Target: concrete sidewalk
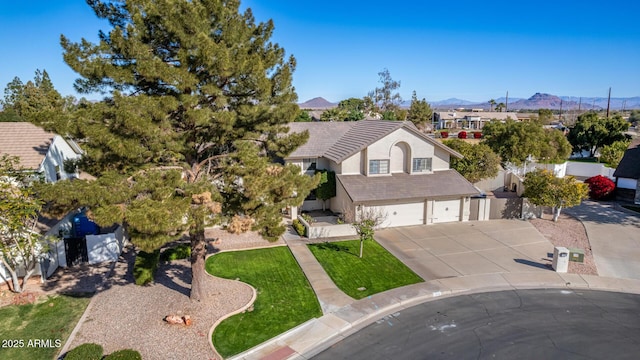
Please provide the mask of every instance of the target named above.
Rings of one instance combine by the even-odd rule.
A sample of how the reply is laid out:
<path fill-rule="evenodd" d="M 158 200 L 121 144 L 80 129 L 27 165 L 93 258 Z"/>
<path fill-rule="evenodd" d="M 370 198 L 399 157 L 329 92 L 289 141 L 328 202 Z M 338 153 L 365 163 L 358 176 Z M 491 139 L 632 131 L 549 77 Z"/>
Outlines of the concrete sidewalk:
<path fill-rule="evenodd" d="M 376 233 L 376 240 L 423 278 L 425 282 L 391 290 L 355 301 L 337 288 L 306 246 L 310 242 L 289 231 L 283 236 L 301 267 L 307 276 L 320 302 L 324 316 L 309 321 L 279 336 L 232 358 L 234 359 L 307 359 L 368 325 L 409 307 L 444 297 L 472 293 L 518 289 L 545 288 L 563 288 L 569 290 L 586 289 L 640 293 L 640 280 L 612 278 L 586 275 L 556 273 L 547 266 L 550 261 L 547 254 L 553 251 L 553 246 L 528 222 L 517 220 L 498 220 L 489 222 L 469 222 L 385 229 Z"/>

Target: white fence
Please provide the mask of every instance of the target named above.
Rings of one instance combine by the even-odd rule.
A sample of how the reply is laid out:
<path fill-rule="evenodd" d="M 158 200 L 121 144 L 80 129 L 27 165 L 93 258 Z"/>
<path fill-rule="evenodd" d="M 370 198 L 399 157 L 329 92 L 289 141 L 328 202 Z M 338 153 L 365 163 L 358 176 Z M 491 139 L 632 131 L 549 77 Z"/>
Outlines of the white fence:
<path fill-rule="evenodd" d="M 580 178 L 587 178 L 599 175 L 604 176 L 611 179 L 614 179 L 613 174 L 615 171 L 615 169 L 607 167 L 604 164 L 598 163 L 572 162 L 570 161 L 566 163 L 566 174 Z"/>
<path fill-rule="evenodd" d="M 124 239 L 122 226 L 118 226 L 113 233 L 94 235 L 87 235 L 86 239 L 88 259 L 89 264 L 94 264 L 107 261 L 116 261 L 121 253 L 124 246 Z"/>

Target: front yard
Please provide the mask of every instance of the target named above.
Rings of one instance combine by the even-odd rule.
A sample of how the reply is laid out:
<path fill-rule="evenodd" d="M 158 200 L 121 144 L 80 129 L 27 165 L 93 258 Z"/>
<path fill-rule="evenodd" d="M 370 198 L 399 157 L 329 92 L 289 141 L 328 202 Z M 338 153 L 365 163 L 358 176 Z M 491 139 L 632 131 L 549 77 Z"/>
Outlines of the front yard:
<path fill-rule="evenodd" d="M 236 279 L 249 284 L 256 288 L 258 295 L 252 307 L 244 312 L 233 316 L 223 321 L 215 328 L 212 338 L 215 348 L 224 358 L 249 349 L 292 328 L 313 318 L 322 316 L 322 312 L 314 292 L 288 247 L 276 247 L 272 248 L 218 253 L 208 258 L 206 265 L 207 272 L 215 276 L 231 279 Z"/>
<path fill-rule="evenodd" d="M 425 281 L 406 266 L 375 241 L 367 240 L 364 245 L 364 253 L 362 258 L 359 258 L 360 240 L 310 244 L 309 248 L 336 285 L 346 294 L 356 299 L 361 299 L 370 295 L 391 289 Z"/>
<path fill-rule="evenodd" d="M 24 360 L 37 359 L 51 359 L 55 357 L 64 345 L 67 339 L 88 305 L 90 298 L 86 297 L 76 297 L 61 295 L 47 297 L 45 301 L 32 304 L 7 306 L 0 308 L 0 332 L 1 336 L 0 353 L 0 359 Z"/>

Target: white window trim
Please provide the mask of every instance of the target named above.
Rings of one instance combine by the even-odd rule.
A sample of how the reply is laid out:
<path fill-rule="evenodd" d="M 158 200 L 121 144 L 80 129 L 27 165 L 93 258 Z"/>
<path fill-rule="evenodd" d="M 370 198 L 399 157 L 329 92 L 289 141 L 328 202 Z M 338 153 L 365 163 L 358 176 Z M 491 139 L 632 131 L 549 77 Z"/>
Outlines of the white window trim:
<path fill-rule="evenodd" d="M 432 158 L 426 157 L 422 158 L 413 158 L 412 161 L 412 173 L 431 173 L 433 170 L 433 163 Z M 428 167 L 427 169 L 416 169 L 415 165 L 415 161 L 417 160 L 426 160 Z"/>
<path fill-rule="evenodd" d="M 368 174 L 371 175 L 386 175 L 390 174 L 390 160 L 388 159 L 372 159 L 368 160 Z M 386 162 L 386 172 L 375 172 L 377 173 L 372 172 L 371 162 L 372 162 L 374 161 L 378 162 L 378 169 L 380 169 L 380 164 L 384 162 Z"/>

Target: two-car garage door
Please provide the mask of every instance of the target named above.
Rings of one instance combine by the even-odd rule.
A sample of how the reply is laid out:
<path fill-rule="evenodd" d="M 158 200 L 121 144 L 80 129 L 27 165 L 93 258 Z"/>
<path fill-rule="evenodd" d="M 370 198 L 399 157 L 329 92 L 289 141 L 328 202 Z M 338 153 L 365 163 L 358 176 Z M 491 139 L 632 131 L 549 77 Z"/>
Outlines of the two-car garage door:
<path fill-rule="evenodd" d="M 398 204 L 378 206 L 372 206 L 377 211 L 386 214 L 386 219 L 381 226 L 386 227 L 392 227 L 416 225 L 424 224 L 424 202 L 417 203 Z"/>

